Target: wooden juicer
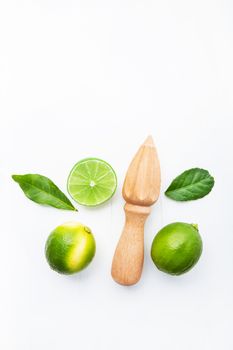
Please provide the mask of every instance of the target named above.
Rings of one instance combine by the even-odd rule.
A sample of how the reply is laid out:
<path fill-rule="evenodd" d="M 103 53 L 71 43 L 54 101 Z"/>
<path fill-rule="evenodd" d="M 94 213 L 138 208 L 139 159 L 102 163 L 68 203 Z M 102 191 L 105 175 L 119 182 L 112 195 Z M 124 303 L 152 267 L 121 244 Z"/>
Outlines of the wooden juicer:
<path fill-rule="evenodd" d="M 125 213 L 125 225 L 114 255 L 112 265 L 112 278 L 118 283 L 124 285 L 132 285 L 138 282 L 141 276 L 144 257 L 144 224 L 151 211 L 151 207 L 157 200 L 159 196 L 161 179 L 160 178 L 160 165 L 155 146 L 152 137 L 148 136 L 144 143 L 141 146 L 132 161 L 128 169 L 123 186 L 122 195 L 126 202 L 124 207 Z"/>

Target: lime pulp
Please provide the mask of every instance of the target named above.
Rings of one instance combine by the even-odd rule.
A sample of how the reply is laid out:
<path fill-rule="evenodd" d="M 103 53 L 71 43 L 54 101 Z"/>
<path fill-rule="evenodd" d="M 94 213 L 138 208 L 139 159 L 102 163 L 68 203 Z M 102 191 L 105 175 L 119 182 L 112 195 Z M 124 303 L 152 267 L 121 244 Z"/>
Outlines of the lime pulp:
<path fill-rule="evenodd" d="M 106 162 L 100 159 L 96 158 L 87 158 L 82 160 L 75 164 L 69 175 L 68 179 L 67 184 L 68 191 L 72 198 L 78 203 L 82 205 L 91 206 L 96 206 L 101 204 L 105 202 L 111 198 L 114 194 L 116 190 L 117 184 L 117 178 L 115 172 L 111 166 Z"/>

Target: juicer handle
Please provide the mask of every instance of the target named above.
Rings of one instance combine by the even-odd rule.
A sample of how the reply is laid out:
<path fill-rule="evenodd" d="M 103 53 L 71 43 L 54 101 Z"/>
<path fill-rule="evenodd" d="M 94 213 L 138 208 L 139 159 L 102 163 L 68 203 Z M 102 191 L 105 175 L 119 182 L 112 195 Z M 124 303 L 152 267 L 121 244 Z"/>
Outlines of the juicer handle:
<path fill-rule="evenodd" d="M 144 225 L 147 218 L 151 211 L 151 207 L 146 207 L 138 206 L 127 203 L 124 208 L 125 212 L 125 225 L 119 241 L 114 254 L 112 265 L 112 271 L 111 271 L 113 279 L 118 283 L 124 285 L 132 285 L 138 282 L 141 276 L 144 258 Z"/>

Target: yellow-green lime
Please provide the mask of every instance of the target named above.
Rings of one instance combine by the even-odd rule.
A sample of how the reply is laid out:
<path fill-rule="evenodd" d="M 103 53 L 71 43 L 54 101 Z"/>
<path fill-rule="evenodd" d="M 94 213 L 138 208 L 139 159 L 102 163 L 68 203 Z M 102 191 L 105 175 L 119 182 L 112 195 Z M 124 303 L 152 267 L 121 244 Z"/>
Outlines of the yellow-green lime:
<path fill-rule="evenodd" d="M 69 175 L 67 185 L 68 191 L 72 198 L 77 202 L 82 205 L 91 206 L 96 206 L 105 202 L 111 198 L 116 191 L 117 183 L 117 178 L 115 172 L 111 166 L 106 162 L 100 159 L 94 158 L 87 158 L 82 160 L 75 164 Z"/>
<path fill-rule="evenodd" d="M 188 271 L 196 264 L 200 257 L 202 252 L 202 240 L 199 233 L 197 225 L 179 222 L 168 224 L 158 232 L 153 241 L 151 249 L 151 256 L 154 263 L 158 269 L 169 274 L 175 275 L 179 275 L 184 273 Z"/>
<path fill-rule="evenodd" d="M 63 274 L 72 274 L 80 271 L 86 267 L 92 260 L 95 254 L 96 246 L 94 237 L 91 231 L 88 227 L 76 222 L 69 222 L 59 226 L 52 231 L 47 240 L 45 248 L 45 252 L 47 260 L 51 268 L 56 271 Z"/>

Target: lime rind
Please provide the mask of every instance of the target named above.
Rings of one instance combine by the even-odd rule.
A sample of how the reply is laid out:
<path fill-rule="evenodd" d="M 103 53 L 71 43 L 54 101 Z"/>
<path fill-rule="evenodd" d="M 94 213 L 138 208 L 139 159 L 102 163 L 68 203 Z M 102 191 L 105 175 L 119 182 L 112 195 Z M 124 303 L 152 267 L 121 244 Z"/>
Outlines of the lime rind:
<path fill-rule="evenodd" d="M 79 223 L 69 222 L 59 226 L 52 231 L 48 238 L 46 242 L 45 249 L 45 253 L 47 261 L 51 268 L 59 273 L 68 275 L 76 273 L 82 270 L 87 267 L 95 256 L 96 246 L 95 240 L 91 230 L 87 227 Z"/>
<path fill-rule="evenodd" d="M 154 263 L 158 269 L 169 274 L 174 275 L 180 275 L 188 271 L 193 268 L 200 258 L 202 252 L 203 246 L 202 240 L 200 235 L 197 229 L 197 225 L 189 224 L 181 222 L 175 222 L 164 227 L 160 230 L 154 238 L 151 248 L 151 257 Z"/>
<path fill-rule="evenodd" d="M 110 199 L 111 199 L 115 192 L 117 187 L 117 179 L 116 174 L 113 168 L 108 163 L 101 159 L 97 158 L 85 158 L 75 164 L 72 169 L 69 175 L 67 183 L 67 188 L 69 193 L 74 200 L 78 203 L 82 205 L 89 206 L 97 206 L 104 203 Z"/>

